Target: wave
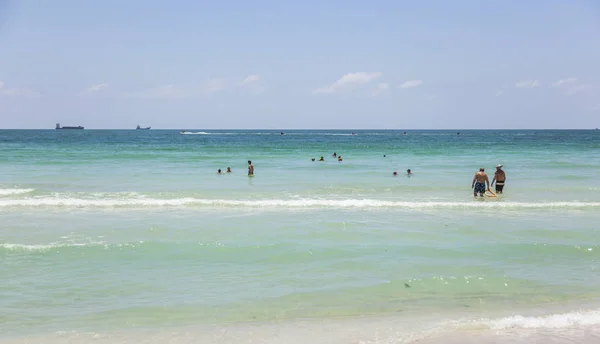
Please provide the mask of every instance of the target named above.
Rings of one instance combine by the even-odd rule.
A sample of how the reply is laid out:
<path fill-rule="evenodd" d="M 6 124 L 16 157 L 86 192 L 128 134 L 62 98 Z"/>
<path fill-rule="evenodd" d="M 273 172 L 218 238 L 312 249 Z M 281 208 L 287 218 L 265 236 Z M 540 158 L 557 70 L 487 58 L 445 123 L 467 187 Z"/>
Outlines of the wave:
<path fill-rule="evenodd" d="M 182 132 L 179 134 L 184 135 L 210 135 L 213 133 L 203 132 Z"/>
<path fill-rule="evenodd" d="M 492 320 L 486 319 L 479 322 L 482 325 L 494 330 L 517 329 L 556 329 L 578 327 L 594 325 L 600 324 L 600 309 L 588 311 L 579 311 L 561 314 L 556 314 L 538 317 L 532 317 L 517 315 L 499 319 Z"/>
<path fill-rule="evenodd" d="M 0 189 L 0 196 L 18 195 L 21 194 L 29 193 L 34 191 L 34 189 Z"/>
<path fill-rule="evenodd" d="M 144 241 L 132 242 L 117 244 L 108 244 L 103 241 L 92 241 L 86 242 L 55 242 L 44 244 L 18 244 L 6 243 L 0 244 L 0 252 L 4 251 L 13 252 L 30 252 L 32 253 L 39 252 L 37 253 L 50 251 L 56 249 L 61 249 L 65 250 L 70 249 L 95 248 L 99 248 L 102 250 L 107 250 L 125 248 L 129 247 L 134 248 L 144 244 Z M 205 246 L 209 246 L 209 244 L 199 244 Z"/>
<path fill-rule="evenodd" d="M 277 199 L 255 200 L 204 199 L 192 198 L 161 199 L 145 198 L 103 199 L 59 198 L 5 199 L 0 200 L 0 208 L 23 207 L 91 208 L 134 208 L 157 207 L 234 207 L 257 208 L 337 208 L 348 209 L 387 208 L 416 210 L 439 209 L 571 209 L 600 208 L 600 202 L 534 202 L 530 203 L 524 202 L 504 202 L 475 200 L 468 202 L 443 202 L 425 201 L 415 202 L 366 199 L 349 199 L 341 200 L 319 199 L 295 199 L 291 200 Z"/>
<path fill-rule="evenodd" d="M 96 245 L 100 244 L 84 243 L 60 243 L 38 244 L 30 244 L 32 245 L 24 244 L 17 244 L 3 243 L 5 244 L 0 244 L 0 248 L 2 248 L 8 251 L 47 251 L 52 249 L 70 247 L 82 247 Z"/>

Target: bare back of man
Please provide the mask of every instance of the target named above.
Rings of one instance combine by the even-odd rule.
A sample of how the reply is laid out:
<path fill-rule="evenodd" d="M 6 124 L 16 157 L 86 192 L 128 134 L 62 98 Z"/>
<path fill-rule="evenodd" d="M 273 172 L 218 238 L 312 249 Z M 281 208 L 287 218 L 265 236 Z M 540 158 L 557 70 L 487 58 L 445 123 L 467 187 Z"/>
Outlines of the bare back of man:
<path fill-rule="evenodd" d="M 494 177 L 491 184 L 493 186 L 495 181 L 496 185 L 496 192 L 498 193 L 502 193 L 506 179 L 506 175 L 504 171 L 502 169 L 502 165 L 498 165 L 495 172 Z"/>
<path fill-rule="evenodd" d="M 480 168 L 479 172 L 476 173 L 473 179 L 472 183 L 472 187 L 474 191 L 474 196 L 476 197 L 478 193 L 482 198 L 484 195 L 485 191 L 489 189 L 489 185 L 490 185 L 489 179 L 486 173 L 485 172 L 484 168 Z"/>

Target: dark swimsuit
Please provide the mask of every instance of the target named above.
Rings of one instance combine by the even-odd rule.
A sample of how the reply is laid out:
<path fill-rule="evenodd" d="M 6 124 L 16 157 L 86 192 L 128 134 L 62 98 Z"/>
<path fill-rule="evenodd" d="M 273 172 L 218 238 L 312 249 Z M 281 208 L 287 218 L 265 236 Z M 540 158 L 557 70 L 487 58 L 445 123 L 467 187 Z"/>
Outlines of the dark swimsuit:
<path fill-rule="evenodd" d="M 496 192 L 501 192 L 503 191 L 504 183 L 506 181 L 496 181 L 496 185 L 495 188 Z"/>
<path fill-rule="evenodd" d="M 478 193 L 481 194 L 485 193 L 486 189 L 485 187 L 485 183 L 483 183 L 477 182 L 474 187 L 474 193 Z"/>

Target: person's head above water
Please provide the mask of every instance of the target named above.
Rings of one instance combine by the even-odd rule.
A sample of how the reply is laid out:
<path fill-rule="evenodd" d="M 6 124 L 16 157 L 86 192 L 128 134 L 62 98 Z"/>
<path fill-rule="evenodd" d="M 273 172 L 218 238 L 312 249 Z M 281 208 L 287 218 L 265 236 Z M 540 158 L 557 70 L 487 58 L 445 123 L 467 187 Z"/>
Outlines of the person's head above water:
<path fill-rule="evenodd" d="M 314 156 L 312 159 L 311 157 L 311 161 L 315 161 L 315 160 Z"/>
<path fill-rule="evenodd" d="M 227 167 L 227 172 L 231 172 L 231 168 L 229 167 Z"/>
<path fill-rule="evenodd" d="M 221 168 L 220 170 L 219 168 L 217 173 L 220 173 L 218 174 L 222 173 Z"/>
<path fill-rule="evenodd" d="M 397 174 L 396 170 L 395 172 L 394 170 L 393 175 L 396 176 Z"/>
<path fill-rule="evenodd" d="M 408 169 L 406 170 L 407 174 L 411 174 L 411 172 L 412 174 L 411 169 Z"/>
<path fill-rule="evenodd" d="M 248 160 L 248 164 L 251 165 L 252 164 L 251 160 Z"/>

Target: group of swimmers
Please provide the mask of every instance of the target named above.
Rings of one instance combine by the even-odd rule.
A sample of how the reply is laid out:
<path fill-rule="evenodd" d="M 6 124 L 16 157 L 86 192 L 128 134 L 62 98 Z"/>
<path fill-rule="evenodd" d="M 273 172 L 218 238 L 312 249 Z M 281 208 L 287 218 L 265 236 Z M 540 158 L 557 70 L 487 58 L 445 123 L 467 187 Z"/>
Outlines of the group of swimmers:
<path fill-rule="evenodd" d="M 343 160 L 341 155 L 338 156 L 336 152 L 335 151 L 332 155 L 332 156 L 334 159 L 337 158 L 338 162 L 342 162 Z M 321 162 L 325 161 L 324 157 L 322 155 L 319 160 Z M 315 157 L 311 158 L 311 161 L 315 161 Z"/>
<path fill-rule="evenodd" d="M 251 160 L 248 160 L 248 176 L 254 176 L 254 167 Z M 231 173 L 232 171 L 230 167 L 227 167 L 227 169 L 225 173 Z M 217 174 L 223 174 L 222 170 L 220 169 L 218 169 Z"/>
<path fill-rule="evenodd" d="M 491 184 L 483 166 L 479 170 L 474 176 L 471 187 L 473 190 L 475 198 L 478 195 L 483 198 L 486 191 L 491 192 L 490 187 L 496 183 L 495 189 L 496 193 L 503 193 L 503 190 L 506 179 L 506 173 L 502 170 L 503 164 L 498 164 Z M 254 176 L 254 167 L 251 160 L 248 160 L 248 176 Z M 335 152 L 331 155 L 339 161 L 342 162 L 342 157 Z M 406 170 L 407 177 L 412 175 L 411 168 Z M 226 173 L 232 173 L 231 168 L 227 167 Z M 217 174 L 223 174 L 222 170 L 218 168 Z M 322 155 L 318 161 L 324 161 L 324 157 Z M 393 176 L 397 176 L 397 171 L 393 171 Z M 315 157 L 310 160 L 315 161 Z"/>
<path fill-rule="evenodd" d="M 343 161 L 342 156 L 337 154 L 335 151 L 332 155 L 332 156 L 335 160 L 336 157 L 338 161 L 339 162 Z M 407 172 L 407 176 L 411 176 L 412 174 L 411 169 L 407 169 L 406 172 Z M 326 160 L 323 158 L 325 157 L 321 156 L 318 161 L 322 162 Z M 397 171 L 394 171 L 392 175 L 395 176 L 397 176 L 398 175 Z M 316 160 L 314 157 L 310 160 L 314 162 Z M 385 153 L 382 157 L 386 157 Z"/>
<path fill-rule="evenodd" d="M 472 187 L 475 198 L 479 194 L 480 197 L 484 197 L 485 192 L 491 192 L 490 187 L 496 183 L 495 189 L 496 193 L 503 193 L 503 190 L 506 179 L 506 173 L 502 170 L 503 164 L 497 164 L 493 179 L 490 185 L 489 179 L 483 167 L 478 170 L 480 171 L 475 174 L 472 183 Z"/>

